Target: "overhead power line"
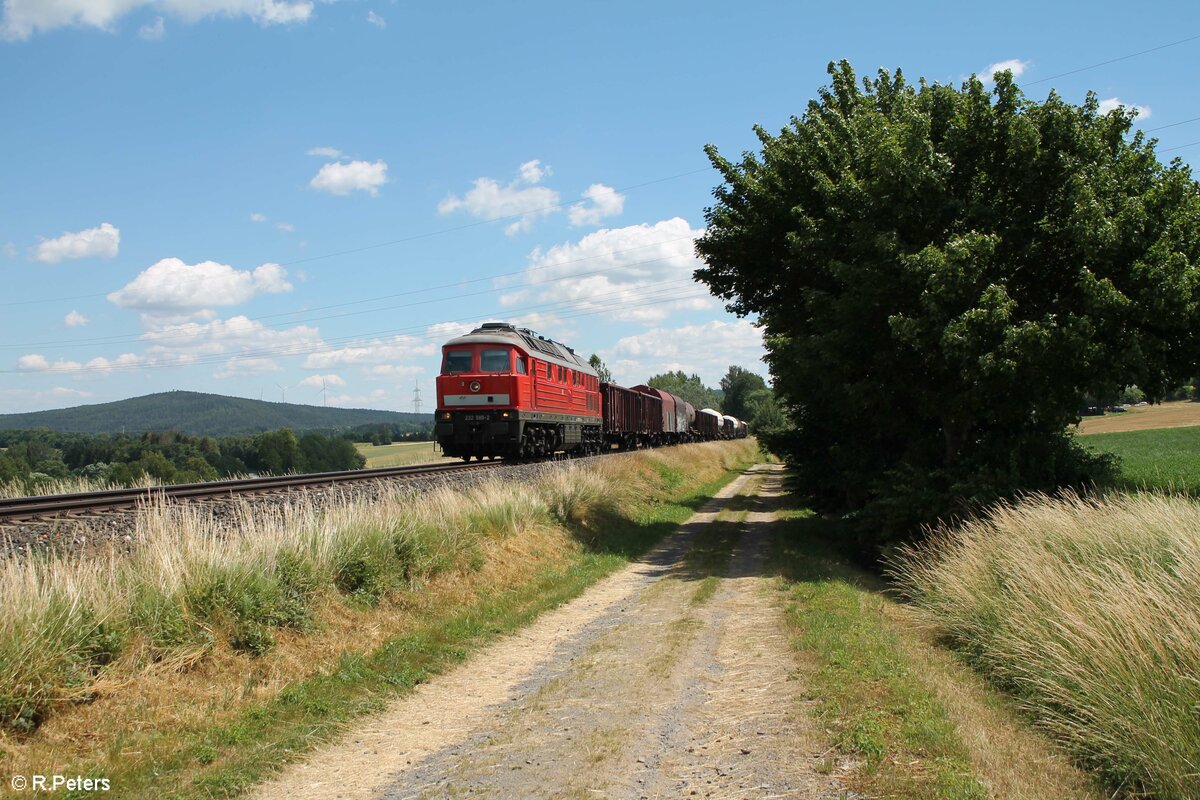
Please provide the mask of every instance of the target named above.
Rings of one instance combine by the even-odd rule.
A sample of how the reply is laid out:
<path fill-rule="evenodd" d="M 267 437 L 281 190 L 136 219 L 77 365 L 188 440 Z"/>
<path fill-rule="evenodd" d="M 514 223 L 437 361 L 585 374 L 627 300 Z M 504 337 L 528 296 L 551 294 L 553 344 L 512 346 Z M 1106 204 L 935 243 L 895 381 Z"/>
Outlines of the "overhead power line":
<path fill-rule="evenodd" d="M 1031 86 L 1068 76 L 1133 58 L 1190 42 L 1200 40 L 1200 33 L 1183 39 L 1121 56 L 1033 81 L 1023 82 L 1021 86 Z"/>
<path fill-rule="evenodd" d="M 625 303 L 625 296 L 631 287 L 624 287 L 583 300 L 570 299 L 505 310 L 497 314 L 473 314 L 469 317 L 357 334 L 325 340 L 318 344 L 306 342 L 197 356 L 186 352 L 177 354 L 168 362 L 138 362 L 126 364 L 107 363 L 102 365 L 54 368 L 40 370 L 20 369 L 0 369 L 0 374 L 80 374 L 117 372 L 210 365 L 245 359 L 276 358 L 334 352 L 357 344 L 366 345 L 373 338 L 385 337 L 404 338 L 403 344 L 437 341 L 445 336 L 438 333 L 429 333 L 427 329 L 433 325 L 450 323 L 469 324 L 482 317 L 503 316 L 513 317 L 536 312 L 556 313 L 562 320 L 602 313 L 609 314 L 628 308 L 636 308 L 698 297 L 696 284 L 690 278 L 669 280 L 638 287 L 640 303 Z M 558 313 L 557 309 L 576 307 L 576 313 Z M 657 286 L 652 292 L 645 290 Z"/>
<path fill-rule="evenodd" d="M 396 304 L 321 316 L 306 316 L 318 311 L 342 308 L 446 289 L 456 289 L 474 284 L 606 258 L 690 239 L 692 237 L 675 237 L 637 247 L 602 252 L 591 256 L 463 281 L 313 308 L 246 318 L 254 322 L 281 317 L 295 317 L 278 325 L 294 325 L 411 307 L 554 283 L 605 274 L 621 269 L 643 266 L 671 259 L 674 255 L 627 263 L 612 267 L 574 273 L 545 280 L 534 280 L 467 293 L 460 292 L 444 297 L 428 299 L 410 303 Z M 0 343 L 0 349 L 19 349 L 32 348 L 57 349 L 69 347 L 110 345 L 147 340 L 147 331 L 135 333 L 37 342 Z M 181 325 L 176 332 L 154 336 L 154 341 L 192 338 L 197 334 Z M 272 330 L 284 330 L 277 326 L 264 326 Z"/>
<path fill-rule="evenodd" d="M 387 247 L 461 231 L 496 223 L 519 219 L 532 214 L 567 208 L 580 202 L 579 198 L 522 211 L 518 213 L 499 216 L 451 227 L 416 234 L 383 242 L 285 262 L 279 262 L 279 266 L 288 267 Z M 104 297 L 112 292 L 102 292 L 89 294 L 33 300 L 11 301 L 0 303 L 0 307 L 41 304 Z M 615 192 L 626 192 L 710 171 L 710 166 L 699 169 L 616 188 Z"/>

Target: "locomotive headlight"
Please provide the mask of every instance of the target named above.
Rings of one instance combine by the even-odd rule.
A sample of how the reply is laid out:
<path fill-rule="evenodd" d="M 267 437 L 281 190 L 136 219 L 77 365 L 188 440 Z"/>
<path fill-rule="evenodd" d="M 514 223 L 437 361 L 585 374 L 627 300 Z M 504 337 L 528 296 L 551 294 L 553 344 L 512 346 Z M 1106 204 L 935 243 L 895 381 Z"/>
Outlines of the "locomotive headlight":
<path fill-rule="evenodd" d="M 470 392 L 477 393 L 481 390 L 481 383 L 478 381 L 471 381 L 469 385 Z"/>
<path fill-rule="evenodd" d="M 446 410 L 438 413 L 438 418 L 444 421 L 448 421 L 451 420 L 452 415 L 451 411 Z"/>
<path fill-rule="evenodd" d="M 501 418 L 506 419 L 510 417 L 510 412 L 508 411 L 502 411 L 500 415 Z"/>

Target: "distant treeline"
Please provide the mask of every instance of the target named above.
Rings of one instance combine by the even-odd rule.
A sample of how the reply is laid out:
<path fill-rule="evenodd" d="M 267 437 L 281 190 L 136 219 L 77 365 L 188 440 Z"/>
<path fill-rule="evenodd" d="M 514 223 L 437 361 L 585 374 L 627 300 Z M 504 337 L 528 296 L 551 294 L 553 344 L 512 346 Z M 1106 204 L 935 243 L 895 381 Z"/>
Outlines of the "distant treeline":
<path fill-rule="evenodd" d="M 24 431 L 0 431 L 0 483 L 22 482 L 31 490 L 41 483 L 76 477 L 104 483 L 134 485 L 148 476 L 164 483 L 200 482 L 239 475 L 329 471 L 362 468 L 366 462 L 353 445 L 355 441 L 386 443 L 398 440 L 425 440 L 430 435 L 425 425 L 385 424 L 363 425 L 342 434 L 308 432 L 301 434 L 285 429 L 244 436 L 193 436 L 172 431 L 131 435 L 64 433 L 44 430 Z"/>

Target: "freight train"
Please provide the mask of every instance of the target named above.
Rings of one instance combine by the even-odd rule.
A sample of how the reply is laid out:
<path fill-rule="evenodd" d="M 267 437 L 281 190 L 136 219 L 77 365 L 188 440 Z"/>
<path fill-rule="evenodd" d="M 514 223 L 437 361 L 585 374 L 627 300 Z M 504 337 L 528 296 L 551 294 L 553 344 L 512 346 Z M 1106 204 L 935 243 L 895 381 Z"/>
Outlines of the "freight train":
<path fill-rule="evenodd" d="M 700 409 L 672 394 L 645 384 L 628 388 L 599 380 L 597 372 L 568 346 L 507 323 L 491 322 L 444 344 L 441 372 L 437 379 L 436 439 L 446 456 L 480 460 L 551 457 L 557 454 L 590 455 L 613 450 L 722 439 L 744 438 L 748 433 L 746 423 L 712 409 Z"/>

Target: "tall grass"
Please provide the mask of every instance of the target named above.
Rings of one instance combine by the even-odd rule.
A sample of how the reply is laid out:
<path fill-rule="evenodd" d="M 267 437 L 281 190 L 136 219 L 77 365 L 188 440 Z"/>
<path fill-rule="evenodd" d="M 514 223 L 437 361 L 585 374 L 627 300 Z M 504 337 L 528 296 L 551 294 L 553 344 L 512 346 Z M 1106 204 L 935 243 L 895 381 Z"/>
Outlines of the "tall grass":
<path fill-rule="evenodd" d="M 415 496 L 403 491 L 368 502 L 343 497 L 319 507 L 303 499 L 272 506 L 241 505 L 235 525 L 214 518 L 201 507 L 157 503 L 138 516 L 131 554 L 114 550 L 95 558 L 48 552 L 23 559 L 0 559 L 0 729 L 32 732 L 64 701 L 83 698 L 108 683 L 130 680 L 149 664 L 188 665 L 203 659 L 216 648 L 228 648 L 255 657 L 270 651 L 281 629 L 304 631 L 321 624 L 318 611 L 326 602 L 371 606 L 419 588 L 437 574 L 479 570 L 488 544 L 539 526 L 564 526 L 586 544 L 600 536 L 599 527 L 624 503 L 650 491 L 645 477 L 660 467 L 713 476 L 748 459 L 751 445 L 692 445 L 686 453 L 649 453 L 604 459 L 590 468 L 563 467 L 525 484 L 498 476 L 469 488 L 443 488 Z"/>
<path fill-rule="evenodd" d="M 550 506 L 538 489 L 491 482 L 463 491 L 440 489 L 416 499 L 402 493 L 368 505 L 345 500 L 320 511 L 303 501 L 274 508 L 242 506 L 235 536 L 198 508 L 158 505 L 139 518 L 133 554 L 86 558 L 56 555 L 0 563 L 0 725 L 21 730 L 34 730 L 57 702 L 86 694 L 108 663 L 119 657 L 130 667 L 165 659 L 192 660 L 218 645 L 257 655 L 269 650 L 279 628 L 304 629 L 312 623 L 312 610 L 321 595 L 336 595 L 350 602 L 373 604 L 389 592 L 412 587 L 438 572 L 479 567 L 479 538 L 511 535 L 550 519 Z"/>
<path fill-rule="evenodd" d="M 1150 494 L 1097 497 L 1033 498 L 997 508 L 988 516 L 955 529 L 938 529 L 926 543 L 903 550 L 893 564 L 896 578 L 940 630 L 971 662 L 1016 696 L 1041 725 L 1115 785 L 1134 795 L 1145 793 L 1163 800 L 1200 798 L 1200 504 L 1182 497 Z"/>

